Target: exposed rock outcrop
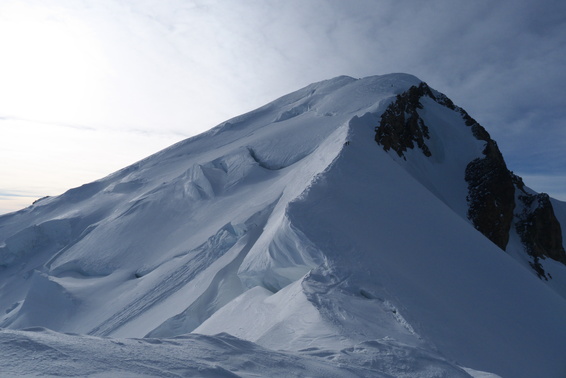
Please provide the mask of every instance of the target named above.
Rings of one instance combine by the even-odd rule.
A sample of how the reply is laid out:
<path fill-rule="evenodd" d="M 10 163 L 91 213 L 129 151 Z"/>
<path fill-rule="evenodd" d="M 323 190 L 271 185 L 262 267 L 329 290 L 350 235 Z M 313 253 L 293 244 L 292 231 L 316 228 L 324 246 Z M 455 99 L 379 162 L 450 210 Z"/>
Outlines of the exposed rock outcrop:
<path fill-rule="evenodd" d="M 508 169 L 495 141 L 491 139 L 486 130 L 475 121 L 471 126 L 474 135 L 477 139 L 487 141 L 483 153 L 485 157 L 475 159 L 467 165 L 465 172 L 465 179 L 468 184 L 468 217 L 477 229 L 500 248 L 505 250 L 509 239 L 509 231 L 512 225 L 515 205 L 514 197 L 515 193 L 515 188 L 513 184 L 513 175 Z"/>
<path fill-rule="evenodd" d="M 397 96 L 396 100 L 390 104 L 382 115 L 379 126 L 375 128 L 375 141 L 380 145 L 382 145 L 385 151 L 392 149 L 401 157 L 405 158 L 404 153 L 409 148 L 413 149 L 417 145 L 427 157 L 432 155 L 424 140 L 430 138 L 428 128 L 418 113 L 416 109 L 422 109 L 422 105 L 419 100 L 422 96 L 427 95 L 434 98 L 434 96 L 426 83 L 422 82 L 418 87 L 413 86 L 407 91 Z"/>
<path fill-rule="evenodd" d="M 472 130 L 475 137 L 480 140 L 485 140 L 484 158 L 474 160 L 467 165 L 465 177 L 468 184 L 469 193 L 467 198 L 469 206 L 468 216 L 476 228 L 497 245 L 504 250 L 508 242 L 510 229 L 513 225 L 520 236 L 526 252 L 533 258 L 531 265 L 539 277 L 548 279 L 539 261 L 547 257 L 566 264 L 566 252 L 564 252 L 561 226 L 556 217 L 549 197 L 546 193 L 530 194 L 525 191 L 522 179 L 508 170 L 495 141 L 491 139 L 487 131 L 473 120 Z M 520 193 L 518 197 L 520 203 L 515 203 L 515 191 Z M 522 208 L 518 214 L 513 214 L 516 207 Z"/>
<path fill-rule="evenodd" d="M 516 228 L 527 253 L 534 258 L 532 264 L 539 277 L 547 279 L 547 276 L 542 267 L 539 260 L 547 257 L 566 264 L 566 253 L 563 247 L 563 242 L 561 226 L 556 217 L 549 196 L 545 193 L 540 193 L 535 195 L 524 192 L 518 197 L 523 207 L 522 213 L 518 214 L 518 220 L 516 223 Z"/>

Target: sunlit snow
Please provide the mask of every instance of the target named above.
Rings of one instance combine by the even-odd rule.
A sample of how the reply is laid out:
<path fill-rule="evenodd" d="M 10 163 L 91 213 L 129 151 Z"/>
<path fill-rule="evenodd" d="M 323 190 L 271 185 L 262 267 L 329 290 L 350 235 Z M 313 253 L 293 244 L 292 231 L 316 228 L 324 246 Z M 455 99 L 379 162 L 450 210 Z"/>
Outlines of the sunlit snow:
<path fill-rule="evenodd" d="M 458 113 L 427 100 L 421 113 L 431 128 L 431 160 L 413 150 L 406 161 L 382 150 L 372 138 L 380 115 L 396 95 L 421 82 L 411 75 L 394 74 L 360 79 L 340 77 L 309 86 L 173 146 L 102 179 L 71 190 L 58 197 L 42 199 L 27 209 L 0 217 L 0 331 L 0 367 L 10 375 L 180 376 L 461 377 L 558 377 L 565 373 L 566 301 L 559 293 L 566 285 L 564 265 L 548 263 L 559 283 L 548 286 L 515 257 L 513 251 L 504 252 L 481 235 L 466 218 L 466 186 L 461 168 L 481 153 L 484 142 L 474 139 Z M 558 219 L 566 222 L 564 202 L 556 201 Z"/>

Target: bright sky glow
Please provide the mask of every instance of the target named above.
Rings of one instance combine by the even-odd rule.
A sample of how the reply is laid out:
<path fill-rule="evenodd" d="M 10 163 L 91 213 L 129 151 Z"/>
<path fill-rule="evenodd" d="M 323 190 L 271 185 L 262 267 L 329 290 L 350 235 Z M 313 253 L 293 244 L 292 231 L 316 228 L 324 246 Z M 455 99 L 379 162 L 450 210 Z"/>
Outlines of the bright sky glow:
<path fill-rule="evenodd" d="M 27 206 L 37 199 L 39 193 L 54 194 L 54 187 L 61 192 L 68 188 L 74 187 L 96 180 L 133 162 L 172 143 L 171 135 L 90 128 L 80 128 L 19 120 L 0 120 L 0 140 L 7 141 L 0 150 L 0 175 L 2 179 L 0 193 L 0 209 L 15 211 Z"/>
<path fill-rule="evenodd" d="M 501 148 L 512 171 L 533 178 L 527 185 L 565 200 L 564 190 L 552 178 L 564 183 L 566 160 L 565 94 L 566 78 L 566 3 L 554 0 L 485 2 L 409 1 L 404 2 L 363 0 L 350 1 L 322 0 L 273 2 L 238 0 L 226 2 L 214 0 L 96 0 L 2 0 L 0 7 L 0 119 L 0 213 L 16 210 L 43 196 L 57 194 L 110 173 L 182 139 L 200 133 L 229 118 L 244 113 L 310 83 L 342 75 L 358 77 L 395 72 L 412 73 L 449 96 L 488 129 Z"/>
<path fill-rule="evenodd" d="M 105 63 L 96 39 L 89 32 L 88 28 L 78 20 L 65 14 L 42 7 L 30 7 L 16 3 L 5 13 L 0 26 L 0 42 L 3 52 L 3 60 L 0 81 L 11 91 L 3 90 L 1 94 L 2 108 L 10 110 L 15 115 L 25 115 L 29 118 L 45 121 L 65 121 L 90 116 L 93 110 L 90 102 L 102 96 L 102 80 L 104 74 L 109 68 Z"/>

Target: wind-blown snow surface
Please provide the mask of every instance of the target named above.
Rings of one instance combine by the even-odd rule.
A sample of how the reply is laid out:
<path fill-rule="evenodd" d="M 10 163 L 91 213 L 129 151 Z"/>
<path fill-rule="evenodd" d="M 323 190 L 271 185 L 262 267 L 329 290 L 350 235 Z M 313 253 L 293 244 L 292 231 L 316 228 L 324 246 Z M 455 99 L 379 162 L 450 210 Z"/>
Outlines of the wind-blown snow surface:
<path fill-rule="evenodd" d="M 411 75 L 395 74 L 361 79 L 342 77 L 314 84 L 167 149 L 103 179 L 69 191 L 59 197 L 42 199 L 28 209 L 0 217 L 0 327 L 13 329 L 0 331 L 0 365 L 6 373 L 71 375 L 70 371 L 98 374 L 233 376 L 289 376 L 490 376 L 484 370 L 506 377 L 565 376 L 566 300 L 515 259 L 492 244 L 466 220 L 466 185 L 461 167 L 481 153 L 484 141 L 475 140 L 457 113 L 427 100 L 421 112 L 430 127 L 432 159 L 421 156 L 401 161 L 374 143 L 373 130 L 387 105 L 419 80 Z M 555 268 L 560 282 L 566 282 L 563 266 Z M 557 218 L 564 219 L 564 203 L 558 203 Z"/>

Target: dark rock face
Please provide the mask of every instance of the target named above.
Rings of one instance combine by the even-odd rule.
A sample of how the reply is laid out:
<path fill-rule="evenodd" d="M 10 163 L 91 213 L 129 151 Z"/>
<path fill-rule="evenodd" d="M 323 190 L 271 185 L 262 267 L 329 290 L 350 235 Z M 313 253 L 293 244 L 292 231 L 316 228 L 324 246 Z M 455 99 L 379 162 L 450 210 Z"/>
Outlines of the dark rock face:
<path fill-rule="evenodd" d="M 426 95 L 435 98 L 427 84 L 423 82 L 417 87 L 413 86 L 407 91 L 397 96 L 396 101 L 389 105 L 381 117 L 380 125 L 375 130 L 375 140 L 380 146 L 381 144 L 386 152 L 392 149 L 401 157 L 405 158 L 404 153 L 408 148 L 413 149 L 417 145 L 427 157 L 432 155 L 424 140 L 430 138 L 428 128 L 417 112 L 417 109 L 422 109 L 422 105 L 419 100 L 422 96 Z"/>
<path fill-rule="evenodd" d="M 505 250 L 509 239 L 509 231 L 512 225 L 515 205 L 514 197 L 515 189 L 513 182 L 513 176 L 507 168 L 502 155 L 497 146 L 496 142 L 492 140 L 486 130 L 475 122 L 472 126 L 474 135 L 477 139 L 487 141 L 483 153 L 486 157 L 475 159 L 467 165 L 465 172 L 465 179 L 468 184 L 468 217 L 477 229 L 501 249 Z"/>
<path fill-rule="evenodd" d="M 566 253 L 563 247 L 563 243 L 561 227 L 555 215 L 549 196 L 545 193 L 542 193 L 534 195 L 525 193 L 518 197 L 524 206 L 522 213 L 518 215 L 519 219 L 516 224 L 517 230 L 528 254 L 534 258 L 533 267 L 541 277 L 547 278 L 539 263 L 539 259 L 548 257 L 566 264 Z"/>
<path fill-rule="evenodd" d="M 467 198 L 469 206 L 468 217 L 477 229 L 502 249 L 505 250 L 509 237 L 509 232 L 515 219 L 515 227 L 527 252 L 533 259 L 531 265 L 539 277 L 548 279 L 539 261 L 548 257 L 566 264 L 566 252 L 564 251 L 561 227 L 555 215 L 549 196 L 545 192 L 535 195 L 529 194 L 525 191 L 522 179 L 508 170 L 495 141 L 491 139 L 488 132 L 480 125 L 472 119 L 473 124 L 467 124 L 472 127 L 473 135 L 480 140 L 485 140 L 484 158 L 476 159 L 469 163 L 466 169 L 465 178 L 468 183 L 468 194 Z M 519 214 L 514 215 L 515 207 L 521 205 L 523 211 Z M 515 204 L 515 190 L 523 193 L 518 196 L 520 203 Z"/>

